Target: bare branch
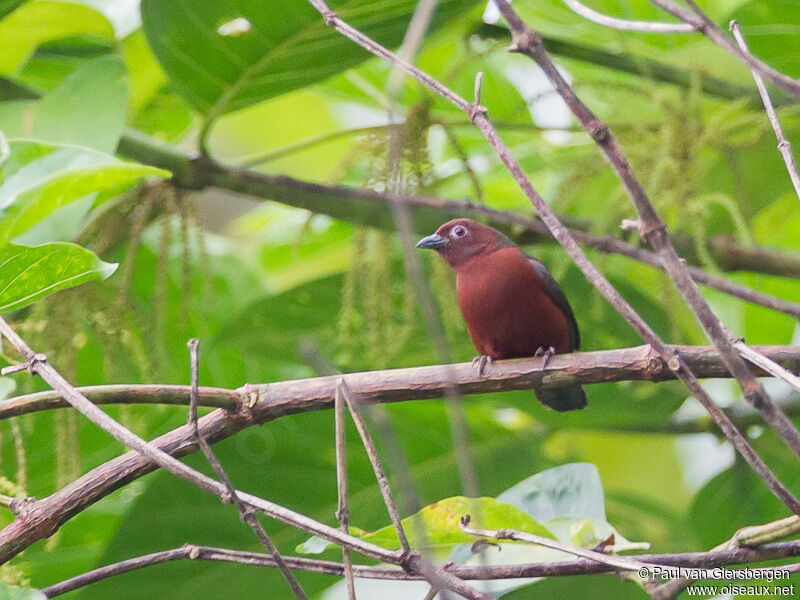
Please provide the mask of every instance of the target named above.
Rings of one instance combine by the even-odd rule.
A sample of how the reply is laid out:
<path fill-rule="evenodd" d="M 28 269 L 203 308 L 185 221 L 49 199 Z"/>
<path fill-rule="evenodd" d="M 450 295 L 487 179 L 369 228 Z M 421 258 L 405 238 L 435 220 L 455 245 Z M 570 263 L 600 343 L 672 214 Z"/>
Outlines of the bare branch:
<path fill-rule="evenodd" d="M 148 384 L 116 384 L 75 388 L 81 393 L 87 396 L 95 404 L 152 404 L 189 406 L 191 386 Z M 70 405 L 58 391 L 48 390 L 16 397 L 0 403 L 0 420 L 44 410 L 69 407 Z M 219 388 L 202 387 L 198 388 L 198 405 L 237 412 L 243 399 L 239 391 Z"/>
<path fill-rule="evenodd" d="M 733 344 L 741 355 L 753 364 L 756 365 L 773 376 L 784 380 L 797 390 L 800 391 L 800 378 L 752 348 L 742 341 L 738 341 Z"/>
<path fill-rule="evenodd" d="M 145 465 L 151 462 L 207 491 L 223 499 L 227 497 L 228 491 L 225 485 L 184 464 L 158 446 L 147 442 L 118 423 L 70 385 L 47 361 L 43 355 L 35 353 L 4 319 L 0 318 L 0 331 L 28 362 L 31 372 L 39 375 L 66 400 L 82 414 L 121 443 L 134 450 L 145 459 Z M 334 542 L 340 542 L 368 555 L 389 562 L 397 563 L 399 559 L 397 554 L 349 535 L 295 512 L 261 498 L 237 491 L 236 495 L 249 506 L 281 521 Z M 34 537 L 48 537 L 58 525 L 57 521 L 48 521 L 42 518 L 40 510 L 48 501 L 32 501 L 25 506 L 17 519 L 0 532 L 0 562 L 3 562 L 28 545 L 28 540 Z M 82 490 L 87 496 L 91 495 L 88 490 Z M 194 437 L 187 425 L 188 434 Z"/>
<path fill-rule="evenodd" d="M 778 148 L 781 153 L 795 191 L 800 200 L 800 174 L 791 149 L 791 145 L 784 133 L 771 99 L 768 91 L 761 76 L 757 70 L 751 69 L 752 74 L 765 108 L 767 115 L 778 140 Z M 743 52 L 750 52 L 737 21 L 733 19 L 730 23 L 730 28 L 736 40 Z"/>
<path fill-rule="evenodd" d="M 583 385 L 623 381 L 668 381 L 677 378 L 648 345 L 628 348 L 557 355 L 552 357 L 543 369 L 540 358 L 494 361 L 491 371 L 479 378 L 471 363 L 448 364 L 459 393 L 465 395 L 526 389 L 534 387 L 551 388 L 575 383 Z M 243 410 L 225 402 L 223 408 L 244 418 L 245 413 L 257 414 L 260 421 L 268 421 L 292 414 L 333 408 L 337 377 L 323 377 L 258 384 L 249 384 L 236 390 L 217 388 L 198 388 L 202 399 L 203 389 L 208 390 L 207 405 L 214 406 L 212 398 L 237 399 Z M 439 398 L 445 394 L 446 378 L 442 365 L 348 373 L 344 376 L 352 390 L 366 403 L 383 403 Z M 190 388 L 186 386 L 130 385 L 77 387 L 78 391 L 96 404 L 137 403 L 147 404 L 188 405 Z M 681 346 L 673 345 L 672 349 L 699 378 L 731 378 L 715 348 L 711 346 Z M 0 403 L 0 420 L 45 410 L 70 407 L 59 391 L 47 391 L 11 398 Z M 800 346 L 753 346 L 754 350 L 791 372 L 800 372 Z M 756 369 L 757 376 L 769 376 L 771 372 Z"/>
<path fill-rule="evenodd" d="M 681 6 L 672 0 L 649 0 L 654 4 L 685 23 L 690 24 L 713 42 L 725 50 L 750 69 L 756 72 L 775 85 L 796 98 L 800 98 L 800 82 L 776 70 L 747 51 L 743 50 L 720 29 L 716 24 L 694 5 L 694 10 L 690 10 Z"/>
<path fill-rule="evenodd" d="M 384 469 L 377 454 L 377 450 L 360 412 L 359 401 L 351 392 L 344 378 L 341 378 L 337 389 L 344 399 L 360 436 L 376 477 L 381 494 L 394 527 L 404 554 L 410 553 L 411 549 L 404 530 L 398 511 L 396 507 Z"/>
<path fill-rule="evenodd" d="M 459 526 L 461 530 L 470 535 L 500 540 L 508 540 L 524 542 L 542 546 L 560 551 L 597 562 L 624 571 L 638 571 L 646 569 L 651 569 L 655 566 L 660 566 L 653 563 L 646 563 L 631 557 L 610 555 L 565 544 L 553 539 L 525 532 L 509 529 L 492 530 L 472 527 L 470 525 L 470 515 L 463 516 Z"/>
<path fill-rule="evenodd" d="M 716 553 L 747 547 L 759 546 L 792 535 L 800 531 L 800 517 L 794 515 L 790 517 L 762 525 L 746 527 L 737 531 L 729 540 L 713 548 L 708 554 L 712 555 Z M 696 580 L 689 578 L 675 578 L 650 590 L 652 600 L 670 600 L 676 597 Z"/>
<path fill-rule="evenodd" d="M 233 502 L 240 514 L 242 521 L 251 528 L 260 540 L 262 544 L 273 559 L 295 595 L 300 600 L 308 600 L 305 592 L 283 559 L 269 536 L 257 518 L 252 508 L 247 506 L 237 495 L 236 491 L 220 462 L 201 433 L 198 426 L 197 404 L 199 377 L 199 339 L 193 338 L 187 344 L 190 350 L 191 370 L 191 390 L 188 423 L 194 435 L 195 440 L 219 479 L 224 485 L 226 489 L 226 495 L 221 498 L 224 503 Z M 346 529 L 343 533 L 349 533 Z"/>
<path fill-rule="evenodd" d="M 617 18 L 598 12 L 583 4 L 578 0 L 564 0 L 564 3 L 575 13 L 590 21 L 609 28 L 626 31 L 632 31 L 667 34 L 674 33 L 691 33 L 697 29 L 692 25 L 687 23 L 666 23 L 642 21 L 637 21 Z"/>
<path fill-rule="evenodd" d="M 336 515 L 343 532 L 349 533 L 349 512 L 347 494 L 347 475 L 345 423 L 346 407 L 341 392 L 341 388 L 337 386 L 335 394 L 335 436 L 336 458 L 337 488 L 337 511 Z M 352 563 L 349 549 L 343 546 L 343 565 L 348 596 L 348 600 L 356 600 Z"/>
<path fill-rule="evenodd" d="M 202 546 L 186 545 L 179 548 L 157 552 L 129 559 L 101 567 L 42 589 L 46 597 L 54 597 L 117 575 L 154 565 L 177 560 L 199 560 L 228 562 L 252 566 L 275 567 L 274 561 L 270 555 L 265 554 Z M 759 548 L 740 547 L 716 552 L 704 552 L 640 555 L 636 557 L 646 563 L 691 568 L 710 568 L 763 561 L 800 555 L 800 540 L 794 541 L 765 545 Z M 452 565 L 446 570 L 463 580 L 495 580 L 528 577 L 555 577 L 618 572 L 616 568 L 590 559 L 581 559 L 572 561 L 494 566 L 474 566 Z M 424 580 L 423 576 L 392 567 L 353 565 L 353 571 L 358 578 L 392 580 Z M 343 564 L 329 561 L 287 556 L 283 558 L 292 569 L 341 576 L 344 572 Z M 797 564 L 762 569 L 771 572 L 787 569 L 796 570 Z"/>
<path fill-rule="evenodd" d="M 584 384 L 626 380 L 661 381 L 674 379 L 675 375 L 648 345 L 627 349 L 553 356 L 543 370 L 541 358 L 495 362 L 490 372 L 480 379 L 470 363 L 452 365 L 453 380 L 461 394 L 470 394 L 556 386 L 577 383 Z M 36 541 L 50 536 L 68 519 L 122 486 L 154 470 L 158 464 L 136 452 L 128 452 L 97 467 L 50 496 L 28 502 L 16 520 L 0 532 L 0 562 L 7 560 Z M 243 387 L 232 394 L 243 397 L 241 410 L 234 412 L 218 409 L 199 419 L 198 426 L 203 437 L 212 444 L 227 438 L 246 428 L 293 414 L 332 408 L 336 387 L 342 376 L 332 376 Z M 447 383 L 440 366 L 344 374 L 349 387 L 365 403 L 382 403 L 443 397 Z M 253 499 L 255 508 L 284 522 L 301 519 L 301 528 L 356 551 L 386 562 L 397 561 L 399 555 L 342 533 L 267 501 L 244 494 L 246 500 Z M 680 355 L 682 363 L 702 377 L 724 377 L 729 375 L 714 347 L 672 346 L 672 351 Z M 179 457 L 197 451 L 194 433 L 185 425 L 157 438 L 150 443 L 163 452 Z M 800 348 L 790 346 L 756 347 L 757 351 L 795 372 L 800 371 Z M 58 390 L 45 398 L 37 397 L 38 409 L 65 405 Z M 112 402 L 115 398 L 101 385 L 103 402 Z M 126 397 L 138 393 L 134 388 L 118 391 Z M 80 388 L 81 393 L 93 399 L 92 388 Z M 7 401 L 22 400 L 22 406 L 33 406 L 24 397 Z M 145 386 L 150 393 L 159 386 Z"/>

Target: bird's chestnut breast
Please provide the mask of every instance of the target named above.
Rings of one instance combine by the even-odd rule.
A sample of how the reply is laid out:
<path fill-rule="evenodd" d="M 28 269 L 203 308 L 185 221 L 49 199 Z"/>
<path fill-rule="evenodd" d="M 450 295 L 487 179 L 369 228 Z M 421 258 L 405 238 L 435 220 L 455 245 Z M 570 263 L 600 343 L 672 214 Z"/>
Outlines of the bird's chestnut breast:
<path fill-rule="evenodd" d="M 541 282 L 529 260 L 517 247 L 506 247 L 474 258 L 456 268 L 458 300 L 471 338 L 478 352 L 498 359 L 531 356 L 541 347 L 545 348 L 553 346 L 558 353 L 569 351 L 569 331 L 567 319 L 546 293 Z"/>

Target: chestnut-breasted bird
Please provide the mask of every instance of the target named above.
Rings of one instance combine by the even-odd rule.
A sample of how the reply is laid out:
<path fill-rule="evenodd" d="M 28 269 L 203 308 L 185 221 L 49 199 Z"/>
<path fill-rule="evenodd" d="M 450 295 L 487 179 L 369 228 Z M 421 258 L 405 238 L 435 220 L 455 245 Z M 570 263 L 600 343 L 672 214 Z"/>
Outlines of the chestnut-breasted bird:
<path fill-rule="evenodd" d="M 455 271 L 458 300 L 471 339 L 480 356 L 480 372 L 487 360 L 504 359 L 545 355 L 545 362 L 552 353 L 567 353 L 579 349 L 580 338 L 576 319 L 564 293 L 542 262 L 527 255 L 499 231 L 469 219 L 458 218 L 441 225 L 435 233 L 420 240 L 416 247 L 436 250 Z M 561 412 L 586 407 L 586 397 L 580 385 L 538 390 L 535 394 L 541 403 Z"/>

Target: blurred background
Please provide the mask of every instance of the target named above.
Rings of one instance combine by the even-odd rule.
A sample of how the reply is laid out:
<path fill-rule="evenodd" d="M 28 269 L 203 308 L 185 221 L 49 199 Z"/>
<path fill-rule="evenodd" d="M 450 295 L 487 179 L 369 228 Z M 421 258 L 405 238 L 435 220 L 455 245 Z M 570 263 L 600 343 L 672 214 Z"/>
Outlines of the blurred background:
<path fill-rule="evenodd" d="M 74 384 L 189 382 L 188 337 L 201 338 L 201 385 L 230 387 L 317 375 L 298 348 L 309 341 L 343 372 L 440 363 L 409 279 L 388 204 L 358 205 L 336 186 L 474 202 L 532 217 L 531 206 L 466 115 L 326 28 L 316 12 L 303 0 L 87 1 L 0 1 L 0 73 L 3 77 L 0 127 L 6 136 L 116 148 L 122 157 L 180 172 L 200 146 L 224 166 L 293 178 L 259 191 L 238 186 L 148 185 L 114 191 L 101 212 L 81 200 L 64 207 L 29 237 L 80 241 L 120 268 L 112 277 L 51 296 L 14 316 L 20 332 Z M 800 302 L 800 212 L 749 71 L 700 35 L 659 35 L 611 31 L 575 16 L 560 0 L 517 0 L 513 7 L 546 38 L 546 45 L 581 97 L 612 129 L 689 262 L 743 285 Z M 463 398 L 480 494 L 493 497 L 532 474 L 570 462 L 593 463 L 603 483 L 608 521 L 629 540 L 648 541 L 655 552 L 705 550 L 728 539 L 737 528 L 786 516 L 788 511 L 738 459 L 680 383 L 623 382 L 588 387 L 589 407 L 577 414 L 558 414 L 541 408 L 529 391 Z M 595 234 L 624 237 L 619 222 L 636 214 L 611 169 L 530 60 L 508 53 L 509 33 L 483 1 L 440 0 L 414 61 L 464 97 L 471 98 L 476 72 L 484 73 L 482 102 L 502 136 L 544 198 L 568 224 Z M 189 542 L 257 550 L 258 542 L 231 507 L 163 472 L 136 481 L 68 521 L 51 539 L 37 543 L 0 570 L 6 580 L 43 586 L 103 564 Z M 332 413 L 326 411 L 288 417 L 244 431 L 214 448 L 237 486 L 333 525 L 336 499 Z M 5 493 L 45 496 L 122 451 L 122 446 L 69 410 L 25 416 L 0 423 L 0 468 Z M 226 564 L 167 564 L 86 587 L 67 598 L 197 598 L 290 597 L 277 572 Z M 463 493 L 444 402 L 439 400 L 387 405 L 386 414 L 409 466 L 422 505 Z M 661 336 L 670 343 L 707 344 L 704 335 L 665 274 L 624 257 L 589 251 L 589 256 Z M 703 7 L 718 24 L 737 18 L 754 53 L 788 75 L 800 77 L 800 5 L 790 0 L 705 0 Z M 546 263 L 569 297 L 581 329 L 583 351 L 635 346 L 642 342 L 555 244 L 542 240 L 525 249 Z M 754 345 L 797 342 L 795 319 L 704 288 L 703 293 L 728 327 Z M 330 3 L 344 18 L 393 49 L 399 48 L 416 4 L 413 0 L 342 0 Z M 453 360 L 467 361 L 475 355 L 458 312 L 451 273 L 437 256 L 422 259 Z M 348 441 L 352 524 L 375 530 L 389 523 L 367 459 L 353 430 Z M 642 597 L 639 587 L 607 576 L 554 579 L 521 589 L 508 597 Z M 800 492 L 796 461 L 775 436 L 742 411 L 745 430 L 756 449 L 794 493 Z M 153 437 L 185 422 L 186 410 L 172 406 L 109 407 L 109 412 L 144 437 Z M 665 20 L 646 0 L 591 0 L 594 9 L 629 18 Z M 728 249 L 770 247 L 782 266 L 780 276 L 760 262 L 734 263 Z M 787 136 L 800 145 L 799 107 L 774 93 Z M 704 383 L 721 406 L 743 408 L 737 384 L 724 380 Z M 265 519 L 276 544 L 287 553 L 308 536 Z M 415 220 L 416 233 L 427 234 L 453 215 L 433 210 Z M 307 591 L 318 595 L 335 582 L 327 575 L 300 574 Z M 787 386 L 766 380 L 775 399 L 791 400 Z M 37 383 L 22 377 L 12 395 L 32 391 Z M 404 496 L 400 473 L 389 470 L 394 488 Z M 376 435 L 383 456 L 397 450 Z M 186 461 L 207 471 L 196 455 Z"/>

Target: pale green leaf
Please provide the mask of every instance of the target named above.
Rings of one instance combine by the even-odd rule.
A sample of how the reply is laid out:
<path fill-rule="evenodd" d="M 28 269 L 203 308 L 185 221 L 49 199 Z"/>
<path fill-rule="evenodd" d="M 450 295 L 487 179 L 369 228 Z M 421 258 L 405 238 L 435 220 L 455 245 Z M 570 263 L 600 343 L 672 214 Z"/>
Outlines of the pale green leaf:
<path fill-rule="evenodd" d="M 31 137 L 45 142 L 81 146 L 108 153 L 115 151 L 124 126 L 128 99 L 127 70 L 121 59 L 115 56 L 105 56 L 89 61 L 69 76 L 55 89 L 44 97 L 34 109 L 31 127 Z"/>
<path fill-rule="evenodd" d="M 58 242 L 33 247 L 7 244 L 0 251 L 0 311 L 4 312 L 18 309 L 29 304 L 38 299 L 65 288 L 76 286 L 89 281 L 105 279 L 115 271 L 117 265 L 104 262 L 90 251 L 75 244 Z"/>
<path fill-rule="evenodd" d="M 113 30 L 111 24 L 102 14 L 88 7 L 66 2 L 53 2 L 44 0 L 24 4 L 0 22 L 0 73 L 9 74 L 15 72 L 28 58 L 37 47 L 45 42 L 77 35 L 92 35 L 105 39 L 113 39 Z"/>
<path fill-rule="evenodd" d="M 26 140 L 15 140 L 10 142 L 11 153 L 2 170 L 3 180 L 0 190 L 0 245 L 34 226 L 56 210 L 87 195 L 111 189 L 117 189 L 131 184 L 146 176 L 164 177 L 170 175 L 166 171 L 145 165 L 121 161 L 110 155 L 78 147 L 52 145 Z"/>

